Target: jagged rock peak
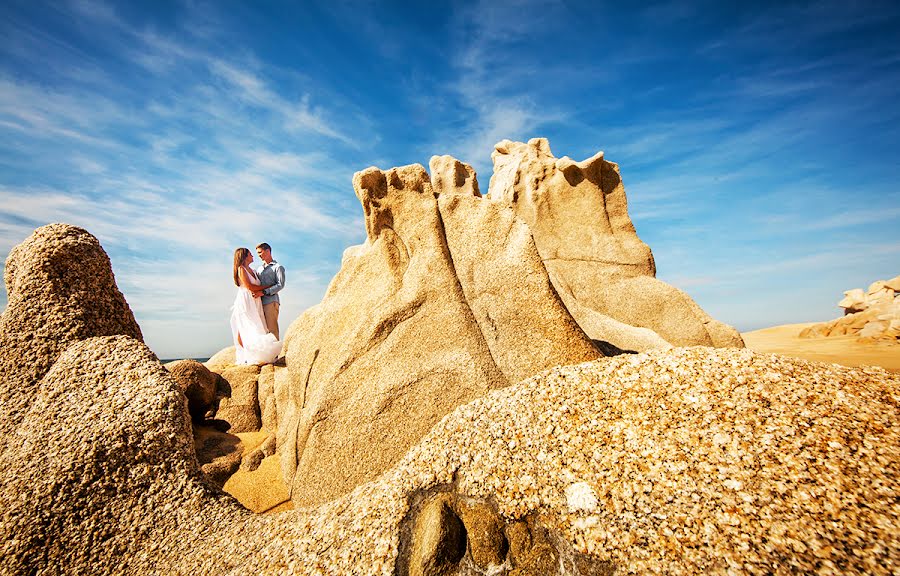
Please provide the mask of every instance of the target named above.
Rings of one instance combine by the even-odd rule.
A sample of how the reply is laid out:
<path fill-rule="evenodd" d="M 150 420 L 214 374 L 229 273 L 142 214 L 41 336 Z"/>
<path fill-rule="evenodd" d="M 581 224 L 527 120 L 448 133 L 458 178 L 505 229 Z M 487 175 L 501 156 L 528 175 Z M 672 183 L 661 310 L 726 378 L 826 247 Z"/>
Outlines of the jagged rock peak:
<path fill-rule="evenodd" d="M 552 153 L 547 138 L 533 138 L 526 143 L 504 140 L 497 144 L 492 155 L 494 171 L 489 188 L 489 197 L 513 206 L 533 229 L 543 259 L 581 260 L 601 262 L 616 268 L 616 273 L 624 276 L 655 275 L 655 264 L 649 247 L 639 239 L 628 214 L 626 196 L 617 164 L 606 161 L 602 151 L 579 163 L 566 156 L 557 159 Z M 563 226 L 562 218 L 569 222 Z"/>
<path fill-rule="evenodd" d="M 557 291 L 577 321 L 593 339 L 608 342 L 620 348 L 640 350 L 676 345 L 744 346 L 736 330 L 709 317 L 687 294 L 655 278 L 655 262 L 649 247 L 639 238 L 628 213 L 626 195 L 617 164 L 607 161 L 602 151 L 579 163 L 568 157 L 554 158 L 546 138 L 534 138 L 525 143 L 505 140 L 497 144 L 493 153 L 494 170 L 487 197 L 508 205 L 530 226 L 537 247 Z"/>
<path fill-rule="evenodd" d="M 472 166 L 448 155 L 434 156 L 430 159 L 429 166 L 431 173 L 431 184 L 435 194 L 460 194 L 481 197 L 476 174 Z"/>
<path fill-rule="evenodd" d="M 283 467 L 292 483 L 294 504 L 304 506 L 333 498 L 370 479 L 397 461 L 425 432 L 454 407 L 550 367 L 597 358 L 602 355 L 570 315 L 551 286 L 527 225 L 507 206 L 481 199 L 473 168 L 447 155 L 431 158 L 431 177 L 420 164 L 382 170 L 372 167 L 354 174 L 353 185 L 363 208 L 367 234 L 366 244 L 346 249 L 341 267 L 321 303 L 303 314 L 290 327 L 285 344 L 287 367 L 296 394 L 278 406 L 279 444 L 284 436 Z M 378 451 L 367 450 L 374 438 L 380 439 Z"/>

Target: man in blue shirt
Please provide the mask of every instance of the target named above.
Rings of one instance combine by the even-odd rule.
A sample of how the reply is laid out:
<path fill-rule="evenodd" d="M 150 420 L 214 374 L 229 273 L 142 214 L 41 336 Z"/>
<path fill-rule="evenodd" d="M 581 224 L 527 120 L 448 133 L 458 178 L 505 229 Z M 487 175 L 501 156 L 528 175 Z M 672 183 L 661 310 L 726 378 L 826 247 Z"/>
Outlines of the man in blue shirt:
<path fill-rule="evenodd" d="M 280 340 L 278 321 L 280 302 L 278 292 L 284 287 L 285 279 L 285 272 L 284 267 L 272 258 L 270 245 L 264 242 L 259 244 L 256 248 L 257 253 L 263 263 L 256 270 L 261 286 L 269 286 L 264 289 L 261 298 L 266 323 L 268 331 L 276 336 Z"/>

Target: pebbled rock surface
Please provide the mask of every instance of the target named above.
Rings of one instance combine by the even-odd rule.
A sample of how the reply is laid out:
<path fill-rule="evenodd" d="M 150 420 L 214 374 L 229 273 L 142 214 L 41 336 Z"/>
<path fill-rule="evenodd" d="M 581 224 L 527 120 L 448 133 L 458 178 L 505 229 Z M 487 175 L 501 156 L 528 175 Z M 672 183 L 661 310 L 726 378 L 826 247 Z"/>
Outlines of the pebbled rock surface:
<path fill-rule="evenodd" d="M 686 348 L 614 357 L 551 370 L 455 409 L 385 474 L 322 506 L 264 516 L 251 515 L 205 481 L 194 459 L 187 406 L 175 382 L 145 346 L 127 337 L 107 337 L 73 344 L 42 381 L 39 397 L 22 420 L 19 452 L 0 456 L 0 563 L 8 573 L 219 574 L 223 573 L 419 575 L 434 567 L 445 574 L 682 574 L 783 573 L 895 574 L 900 568 L 900 502 L 896 480 L 900 474 L 900 377 L 881 370 L 846 368 L 736 349 Z"/>
<path fill-rule="evenodd" d="M 37 384 L 64 350 L 72 343 L 95 336 L 122 334 L 142 341 L 141 331 L 124 297 L 117 287 L 109 258 L 95 237 L 83 229 L 66 224 L 56 223 L 37 228 L 25 241 L 11 249 L 5 264 L 4 280 L 8 298 L 7 306 L 0 319 L 0 441 L 15 428 L 33 400 Z"/>

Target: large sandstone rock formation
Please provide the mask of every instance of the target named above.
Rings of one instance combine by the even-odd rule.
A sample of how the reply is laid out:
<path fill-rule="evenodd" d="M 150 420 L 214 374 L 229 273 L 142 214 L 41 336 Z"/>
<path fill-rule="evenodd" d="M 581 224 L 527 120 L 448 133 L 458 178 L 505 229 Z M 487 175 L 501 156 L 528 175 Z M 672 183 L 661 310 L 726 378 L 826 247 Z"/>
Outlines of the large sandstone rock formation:
<path fill-rule="evenodd" d="M 690 348 L 629 355 L 554 369 L 460 407 L 429 432 L 395 467 L 349 494 L 319 507 L 258 517 L 206 483 L 194 459 L 186 402 L 176 383 L 144 345 L 126 336 L 94 338 L 71 345 L 42 380 L 38 397 L 21 419 L 16 451 L 0 455 L 0 566 L 8 574 L 348 574 L 394 576 L 425 574 L 567 575 L 622 574 L 842 573 L 895 574 L 900 570 L 900 509 L 895 490 L 900 468 L 900 408 L 896 396 L 900 377 L 878 369 L 853 369 L 731 349 Z"/>
<path fill-rule="evenodd" d="M 72 343 L 94 336 L 122 334 L 141 340 L 141 332 L 127 303 L 116 285 L 109 258 L 95 237 L 83 229 L 64 224 L 51 224 L 37 229 L 23 242 L 12 249 L 6 260 L 4 278 L 8 299 L 7 307 L 0 318 L 0 440 L 13 430 L 35 396 L 37 384 L 63 351 Z"/>
<path fill-rule="evenodd" d="M 489 198 L 509 205 L 530 227 L 539 252 L 555 288 L 579 324 L 596 340 L 607 341 L 623 349 L 644 350 L 672 345 L 698 345 L 743 347 L 743 341 L 735 329 L 711 318 L 685 293 L 655 278 L 655 264 L 649 247 L 639 239 L 628 215 L 625 192 L 617 165 L 605 160 L 602 152 L 582 162 L 575 162 L 568 157 L 554 158 L 546 139 L 537 138 L 525 143 L 504 140 L 497 144 L 493 153 L 494 171 L 490 184 Z"/>
<path fill-rule="evenodd" d="M 736 331 L 709 318 L 686 294 L 655 279 L 653 257 L 630 223 L 617 167 L 598 156 L 579 164 L 551 156 L 545 139 L 526 144 L 503 142 L 497 148 L 491 195 L 482 198 L 473 168 L 449 156 L 435 156 L 430 161 L 431 177 L 419 164 L 383 171 L 373 167 L 354 175 L 354 187 L 363 207 L 367 237 L 365 245 L 349 248 L 322 302 L 304 313 L 288 330 L 285 345 L 286 365 L 266 380 L 266 401 L 249 399 L 236 407 L 253 418 L 241 418 L 240 431 L 258 428 L 262 418 L 278 431 L 255 461 L 278 446 L 285 476 L 297 506 L 311 505 L 338 496 L 385 470 L 453 407 L 550 367 L 594 358 L 603 353 L 671 347 L 672 343 L 743 346 Z M 226 376 L 228 351 L 223 351 L 209 364 Z"/>
<path fill-rule="evenodd" d="M 341 266 L 321 303 L 306 312 L 290 326 L 285 345 L 290 384 L 286 399 L 278 404 L 278 442 L 295 504 L 303 506 L 332 499 L 373 478 L 398 461 L 404 452 L 454 407 L 547 368 L 598 357 L 600 353 L 568 313 L 550 283 L 527 226 L 509 208 L 481 198 L 472 168 L 450 157 L 433 157 L 431 178 L 420 164 L 383 171 L 373 167 L 354 175 L 353 184 L 364 209 L 367 243 L 347 249 Z M 275 396 L 283 398 L 276 381 Z"/>
<path fill-rule="evenodd" d="M 837 305 L 844 309 L 844 317 L 827 322 L 816 324 L 803 330 L 799 336 L 806 338 L 855 335 L 862 340 L 885 343 L 898 343 L 900 339 L 900 275 L 892 279 L 873 282 L 866 291 L 855 289 L 844 292 L 844 297 Z"/>

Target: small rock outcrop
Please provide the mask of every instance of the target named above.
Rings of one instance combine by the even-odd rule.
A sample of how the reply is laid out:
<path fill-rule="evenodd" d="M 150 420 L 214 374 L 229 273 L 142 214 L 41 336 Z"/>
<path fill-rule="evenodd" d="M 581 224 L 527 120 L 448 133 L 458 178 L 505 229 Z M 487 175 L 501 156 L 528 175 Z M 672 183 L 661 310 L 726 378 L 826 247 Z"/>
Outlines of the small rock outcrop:
<path fill-rule="evenodd" d="M 892 344 L 900 342 L 900 276 L 887 280 L 873 282 L 866 291 L 857 288 L 844 292 L 844 297 L 838 304 L 844 311 L 844 317 L 807 327 L 799 335 L 804 338 L 808 338 L 855 335 L 862 341 Z"/>
<path fill-rule="evenodd" d="M 322 302 L 291 323 L 285 343 L 287 369 L 290 375 L 289 397 L 278 405 L 278 446 L 295 505 L 306 506 L 332 499 L 377 476 L 393 464 L 439 420 L 457 406 L 550 367 L 597 358 L 601 354 L 570 315 L 552 287 L 527 226 L 507 207 L 481 198 L 473 169 L 446 155 L 431 159 L 431 177 L 420 164 L 383 171 L 373 167 L 355 174 L 353 184 L 364 211 L 367 239 L 364 245 L 348 248 Z"/>
<path fill-rule="evenodd" d="M 609 342 L 620 348 L 641 351 L 661 347 L 699 345 L 722 347 L 743 347 L 743 341 L 735 329 L 711 318 L 686 293 L 655 278 L 656 268 L 650 248 L 639 239 L 627 211 L 627 201 L 618 166 L 606 160 L 602 152 L 582 162 L 576 162 L 567 157 L 554 158 L 546 138 L 535 138 L 526 143 L 504 140 L 497 144 L 492 155 L 494 170 L 488 195 L 492 199 L 509 205 L 530 227 L 537 247 L 556 290 L 578 322 L 593 339 Z"/>
<path fill-rule="evenodd" d="M 894 487 L 900 473 L 899 376 L 874 368 L 848 368 L 735 349 L 689 348 L 628 355 L 553 369 L 457 408 L 429 432 L 390 471 L 323 506 L 264 516 L 252 514 L 206 482 L 194 456 L 186 401 L 173 379 L 144 345 L 126 336 L 92 338 L 70 346 L 40 383 L 40 393 L 21 420 L 17 448 L 0 456 L 0 564 L 8 573 L 220 574 L 224 573 L 406 575 L 413 574 L 546 574 L 564 576 L 641 573 L 725 574 L 738 573 L 837 573 L 896 574 L 900 568 L 900 508 Z"/>
<path fill-rule="evenodd" d="M 219 376 L 208 369 L 204 364 L 192 359 L 186 359 L 171 363 L 166 366 L 187 398 L 189 411 L 194 422 L 202 422 L 208 412 L 214 409 Z"/>
<path fill-rule="evenodd" d="M 141 331 L 124 297 L 117 287 L 109 258 L 95 237 L 83 229 L 65 224 L 50 224 L 37 229 L 23 242 L 12 249 L 6 260 L 4 275 L 8 304 L 0 319 L 0 440 L 11 432 L 33 400 L 37 384 L 63 351 L 71 344 L 89 337 L 122 334 L 141 340 Z"/>
<path fill-rule="evenodd" d="M 260 367 L 256 365 L 229 366 L 220 372 L 218 409 L 215 414 L 216 419 L 228 422 L 230 433 L 255 432 L 260 430 L 262 425 L 258 389 L 258 383 L 260 372 Z"/>

